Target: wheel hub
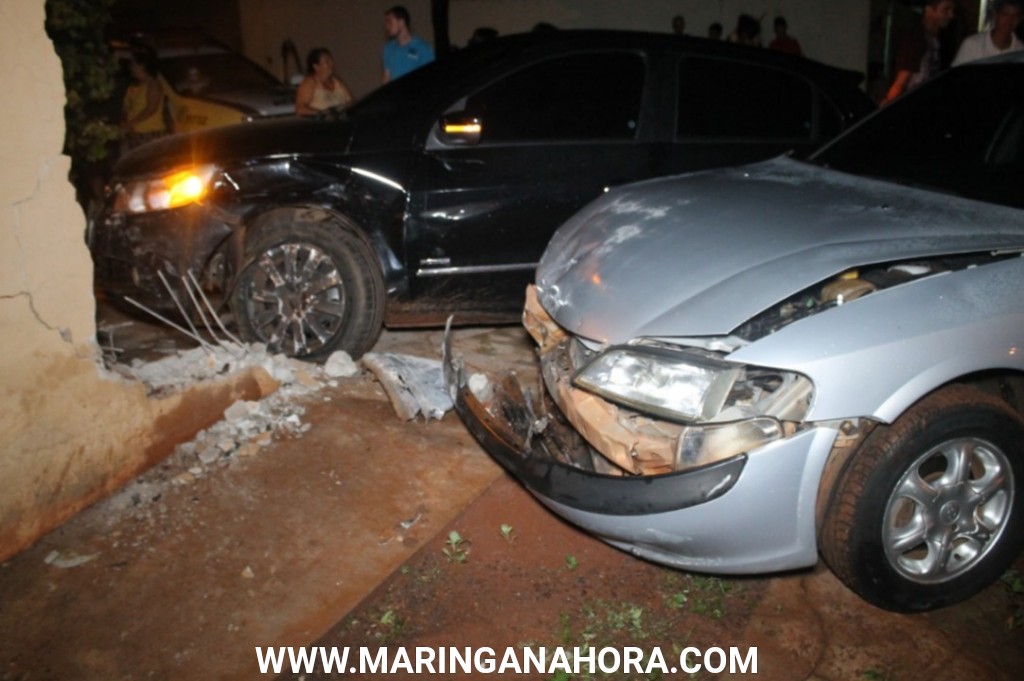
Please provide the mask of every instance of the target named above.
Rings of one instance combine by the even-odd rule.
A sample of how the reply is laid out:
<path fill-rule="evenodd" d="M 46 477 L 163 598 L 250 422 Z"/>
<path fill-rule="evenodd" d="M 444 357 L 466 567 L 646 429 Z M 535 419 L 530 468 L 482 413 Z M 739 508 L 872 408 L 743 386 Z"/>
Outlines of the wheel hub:
<path fill-rule="evenodd" d="M 256 335 L 274 351 L 282 351 L 293 356 L 303 356 L 316 351 L 328 343 L 341 330 L 341 321 L 345 313 L 345 298 L 340 274 L 330 254 L 310 244 L 287 243 L 266 250 L 248 272 L 249 310 Z"/>
<path fill-rule="evenodd" d="M 942 522 L 947 525 L 953 525 L 959 519 L 961 512 L 961 507 L 958 501 L 953 500 L 946 503 L 942 506 L 939 513 L 939 517 Z"/>
<path fill-rule="evenodd" d="M 306 295 L 306 286 L 301 282 L 289 281 L 278 293 L 278 310 L 281 317 L 294 321 L 302 321 L 310 311 L 313 301 L 312 296 Z"/>

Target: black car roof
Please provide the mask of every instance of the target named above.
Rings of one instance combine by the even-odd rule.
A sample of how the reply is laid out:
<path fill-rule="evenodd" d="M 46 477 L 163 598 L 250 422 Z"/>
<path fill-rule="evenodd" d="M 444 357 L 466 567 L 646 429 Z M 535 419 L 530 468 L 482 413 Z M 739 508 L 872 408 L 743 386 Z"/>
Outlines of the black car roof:
<path fill-rule="evenodd" d="M 432 115 L 441 115 L 432 109 L 450 105 L 456 97 L 463 96 L 474 81 L 502 73 L 505 64 L 522 64 L 534 58 L 574 51 L 615 49 L 660 52 L 675 50 L 691 54 L 731 58 L 761 65 L 771 65 L 804 75 L 835 101 L 851 121 L 874 109 L 869 99 L 853 85 L 856 74 L 803 58 L 775 53 L 767 49 L 742 46 L 702 38 L 643 32 L 599 30 L 560 30 L 503 36 L 455 52 L 376 89 L 341 116 L 357 127 L 362 148 L 411 145 L 424 134 L 424 126 L 433 124 Z M 187 145 L 172 137 L 149 144 L 149 153 L 129 154 L 118 166 L 118 174 L 129 175 L 145 172 L 157 163 L 151 156 L 161 156 L 165 164 L 176 158 L 183 163 L 194 156 L 224 155 L 230 149 L 233 156 L 242 157 L 253 152 L 253 139 L 272 137 L 281 153 L 290 152 L 289 144 L 304 143 L 318 148 L 326 131 L 343 138 L 351 126 L 332 126 L 312 120 L 290 119 L 252 123 L 233 129 L 217 129 L 195 134 Z"/>
<path fill-rule="evenodd" d="M 448 85 L 458 87 L 475 73 L 496 70 L 501 62 L 521 60 L 530 56 L 555 55 L 561 52 L 591 49 L 632 49 L 665 51 L 675 49 L 695 54 L 733 59 L 776 67 L 803 74 L 814 82 L 854 116 L 860 116 L 873 108 L 866 96 L 855 88 L 864 79 L 861 73 L 827 65 L 807 58 L 784 54 L 761 48 L 741 45 L 700 37 L 648 32 L 588 29 L 538 31 L 501 36 L 454 52 L 370 93 L 356 110 L 391 111 L 396 102 L 423 101 L 425 97 L 439 94 Z"/>

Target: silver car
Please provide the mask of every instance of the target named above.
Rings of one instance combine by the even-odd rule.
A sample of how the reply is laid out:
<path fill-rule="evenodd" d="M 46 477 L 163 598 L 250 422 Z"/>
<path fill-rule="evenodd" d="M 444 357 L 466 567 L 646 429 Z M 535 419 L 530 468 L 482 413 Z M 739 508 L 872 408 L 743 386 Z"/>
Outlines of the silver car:
<path fill-rule="evenodd" d="M 475 393 L 466 386 L 459 361 L 446 348 L 448 379 L 461 417 L 489 452 L 550 509 L 614 545 L 663 564 L 710 573 L 771 572 L 812 566 L 820 556 L 851 589 L 878 606 L 897 611 L 924 611 L 964 600 L 996 579 L 1018 555 L 1024 531 L 1024 55 L 956 68 L 885 108 L 803 162 L 784 157 L 757 164 L 648 181 L 611 190 L 570 219 L 553 237 L 529 291 L 523 320 L 538 346 L 544 388 L 535 391 L 507 378 Z"/>

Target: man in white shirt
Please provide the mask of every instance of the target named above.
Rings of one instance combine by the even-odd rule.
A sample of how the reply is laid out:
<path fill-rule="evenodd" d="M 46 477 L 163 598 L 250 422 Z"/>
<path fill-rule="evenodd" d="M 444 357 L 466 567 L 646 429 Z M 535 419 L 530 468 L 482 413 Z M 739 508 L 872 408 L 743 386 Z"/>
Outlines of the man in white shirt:
<path fill-rule="evenodd" d="M 995 0 L 991 30 L 978 33 L 965 39 L 961 45 L 953 62 L 954 66 L 975 60 L 1024 49 L 1024 44 L 1017 38 L 1015 31 L 1024 19 L 1024 0 Z"/>

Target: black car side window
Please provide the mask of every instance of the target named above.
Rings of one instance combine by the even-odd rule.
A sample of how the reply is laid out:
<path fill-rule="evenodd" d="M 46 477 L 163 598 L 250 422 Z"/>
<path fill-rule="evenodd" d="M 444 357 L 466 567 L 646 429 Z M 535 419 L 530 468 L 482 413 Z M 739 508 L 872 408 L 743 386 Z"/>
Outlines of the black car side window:
<path fill-rule="evenodd" d="M 955 68 L 929 84 L 902 97 L 887 106 L 884 116 L 874 116 L 815 155 L 814 161 L 837 170 L 950 192 L 965 197 L 1016 207 L 1024 207 L 1024 84 L 1017 67 L 1011 64 L 986 66 L 966 64 Z"/>
<path fill-rule="evenodd" d="M 678 79 L 677 137 L 785 141 L 810 140 L 814 134 L 814 97 L 811 85 L 799 76 L 769 67 L 724 59 L 687 57 L 680 61 Z"/>
<path fill-rule="evenodd" d="M 524 68 L 492 84 L 472 95 L 466 100 L 465 113 L 480 119 L 482 126 L 480 144 L 564 140 L 631 140 L 636 137 L 646 70 L 643 57 L 634 53 L 618 52 L 614 53 L 584 53 L 550 59 Z"/>

